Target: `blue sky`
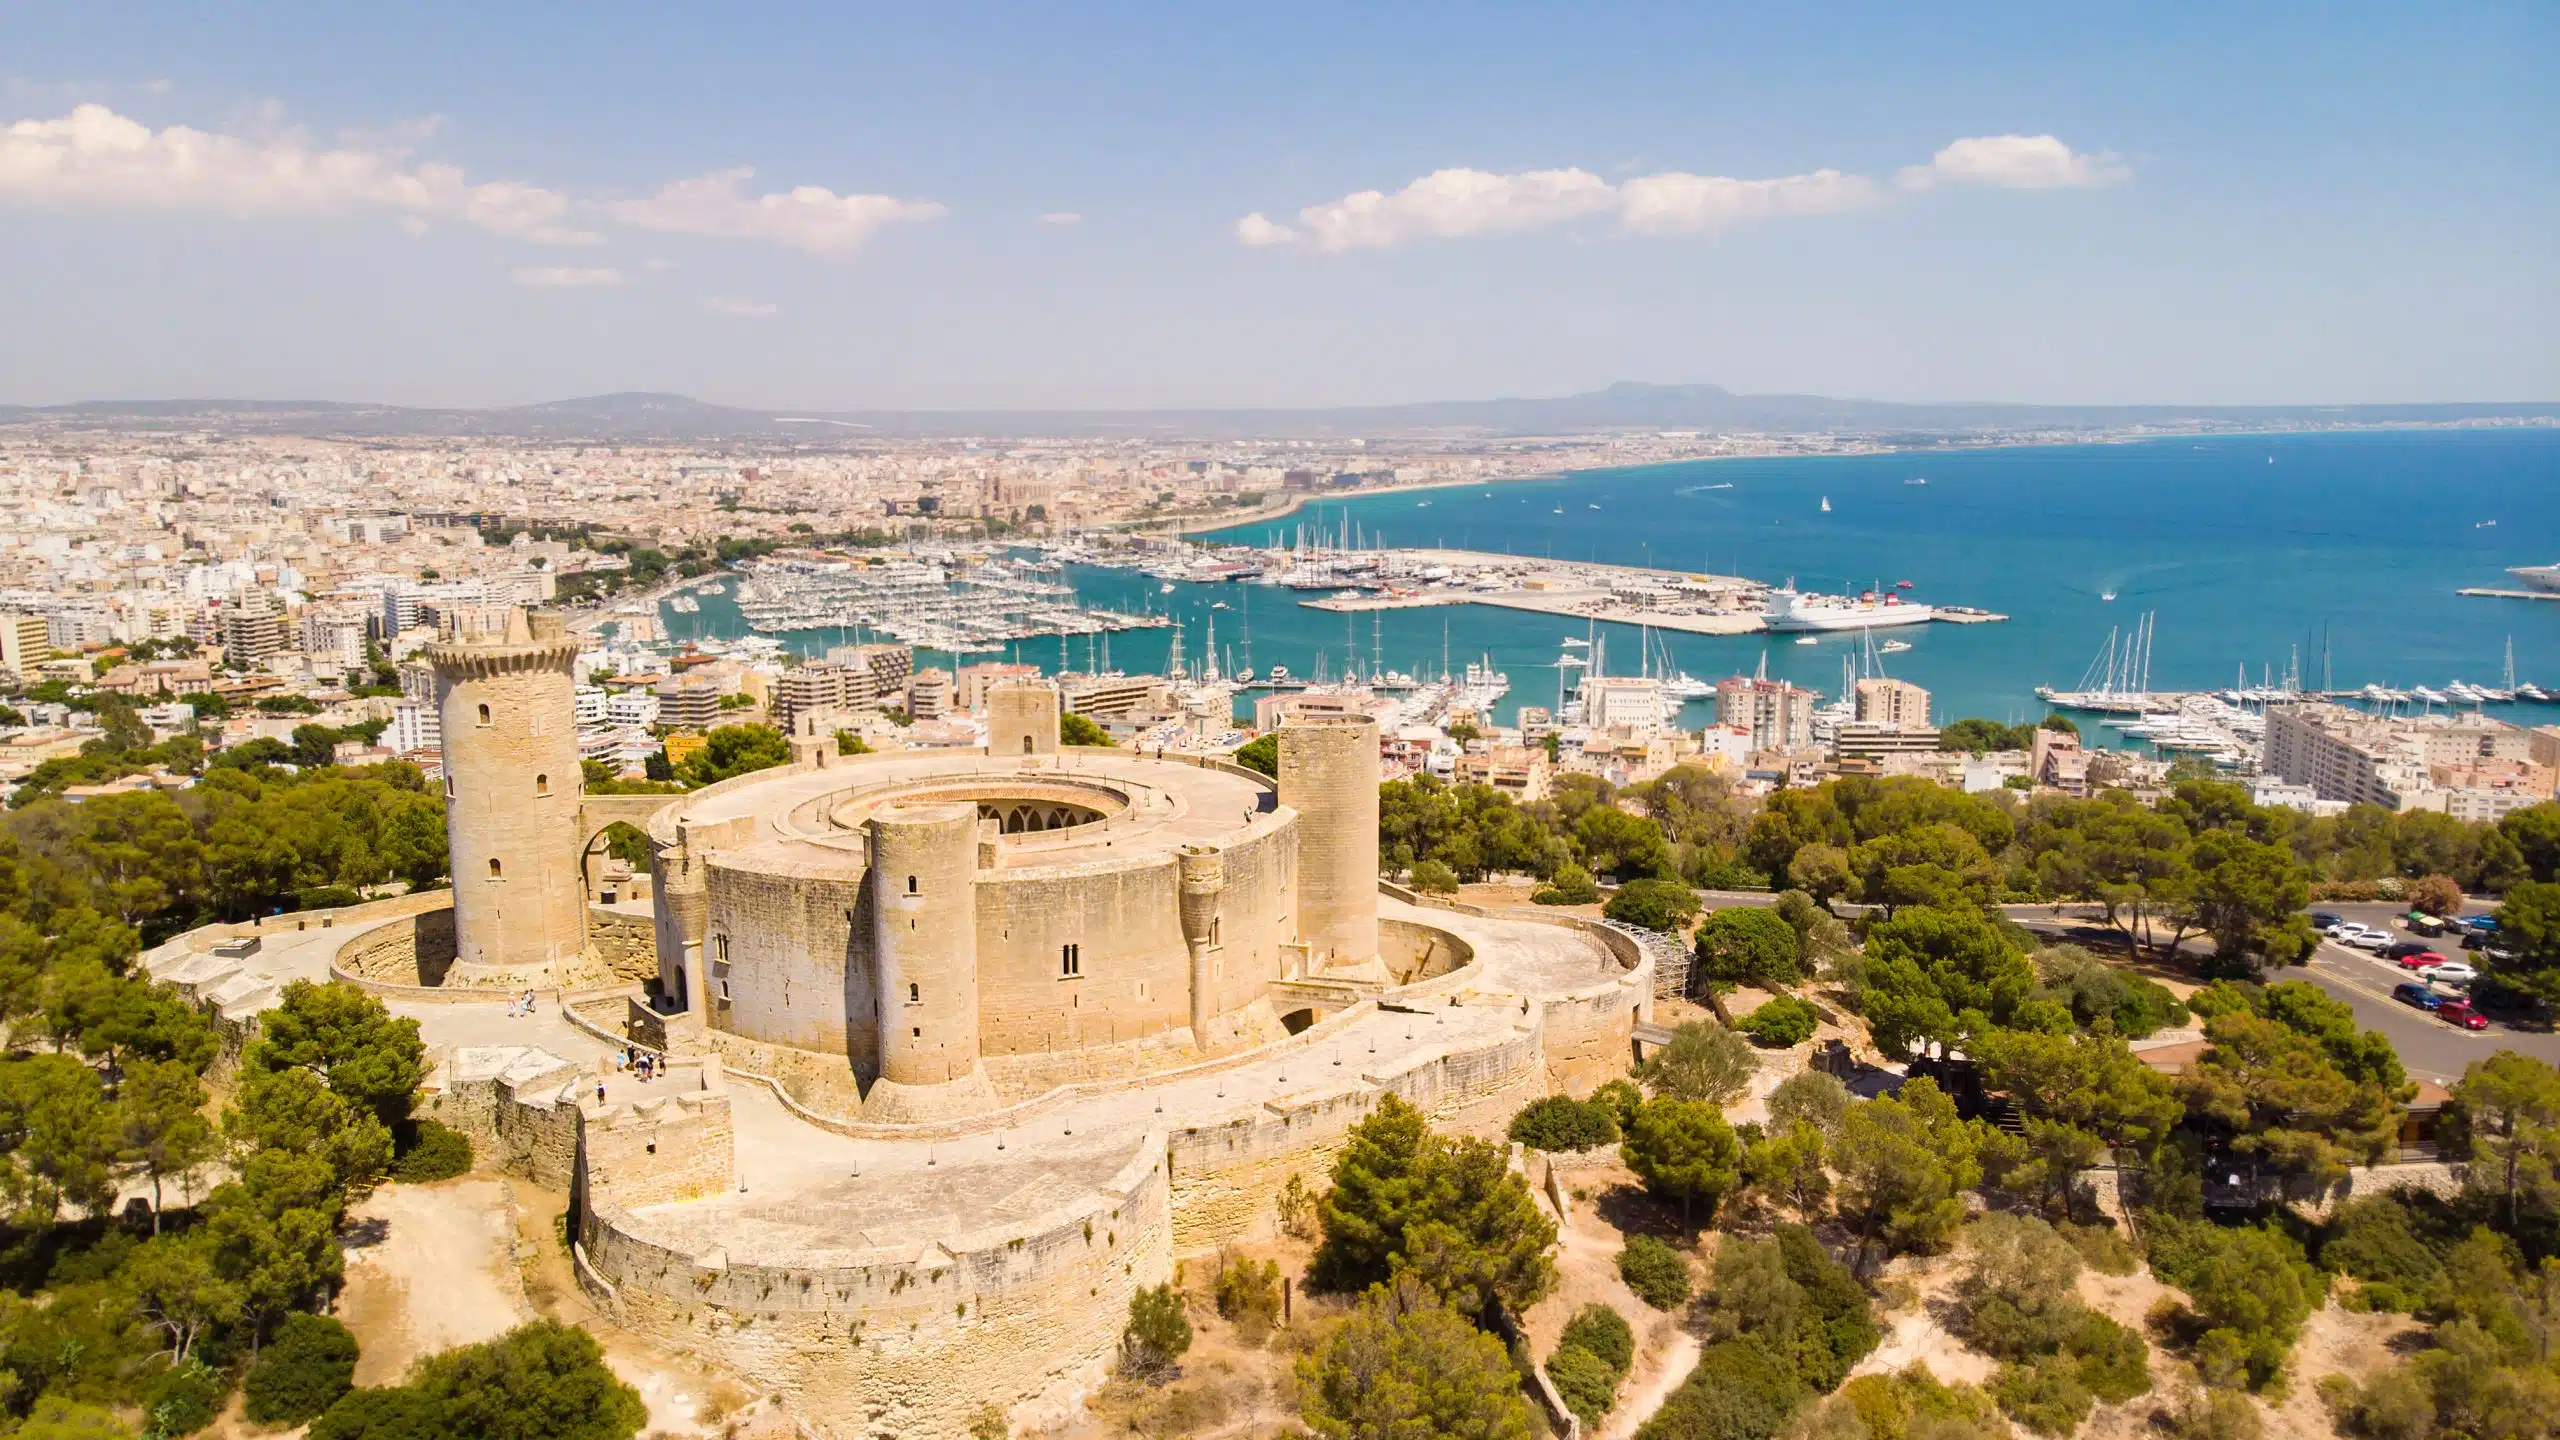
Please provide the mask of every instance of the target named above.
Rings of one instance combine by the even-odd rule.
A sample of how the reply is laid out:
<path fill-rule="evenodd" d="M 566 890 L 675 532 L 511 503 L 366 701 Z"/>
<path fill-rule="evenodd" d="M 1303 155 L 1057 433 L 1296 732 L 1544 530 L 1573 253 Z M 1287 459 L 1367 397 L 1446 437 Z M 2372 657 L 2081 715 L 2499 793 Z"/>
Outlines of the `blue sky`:
<path fill-rule="evenodd" d="M 2560 398 L 2559 7 L 2549 6 L 937 6 L 136 6 L 14 7 L 0 29 L 1 401 L 217 394 L 484 405 L 638 388 L 769 406 L 1300 405 L 1571 392 L 1627 378 L 1886 398 L 2265 403 Z"/>

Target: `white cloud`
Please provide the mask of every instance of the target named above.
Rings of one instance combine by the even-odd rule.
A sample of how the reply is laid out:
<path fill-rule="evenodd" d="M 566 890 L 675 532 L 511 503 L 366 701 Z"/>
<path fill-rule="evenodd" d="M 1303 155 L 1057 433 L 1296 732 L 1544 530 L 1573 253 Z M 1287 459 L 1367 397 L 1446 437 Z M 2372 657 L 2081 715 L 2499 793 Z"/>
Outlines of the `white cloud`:
<path fill-rule="evenodd" d="M 2127 180 L 2131 173 L 2110 153 L 2077 153 L 2053 135 L 2008 135 L 1960 138 L 1939 151 L 1928 164 L 1904 167 L 1895 178 L 1906 189 L 1927 189 L 1939 184 L 1978 185 L 2017 189 L 2096 187 Z"/>
<path fill-rule="evenodd" d="M 1261 211 L 1246 215 L 1235 227 L 1239 242 L 1251 248 L 1303 244 L 1324 252 L 1391 247 L 1415 240 L 1543 229 L 1587 217 L 1614 214 L 1624 231 L 1648 234 L 1710 234 L 1740 222 L 1842 214 L 1886 203 L 1891 192 L 1868 177 L 1826 168 L 1801 174 L 1756 180 L 1668 171 L 1613 182 L 1579 168 L 1509 173 L 1451 167 L 1425 176 L 1392 193 L 1369 189 L 1298 211 L 1295 227 L 1272 221 Z M 1942 149 L 1928 165 L 1903 168 L 1894 178 L 1902 189 L 1917 191 L 1940 183 L 2039 188 L 2106 185 L 2129 176 L 2111 154 L 2077 154 L 2053 136 L 1963 138 Z"/>
<path fill-rule="evenodd" d="M 648 257 L 641 262 L 641 269 L 650 273 L 663 273 L 678 268 L 675 261 L 661 257 Z"/>
<path fill-rule="evenodd" d="M 1081 224 L 1083 218 L 1080 213 L 1068 211 L 1056 211 L 1042 214 L 1037 217 L 1035 223 L 1041 226 L 1055 228 L 1070 228 Z"/>
<path fill-rule="evenodd" d="M 1392 246 L 1420 237 L 1454 238 L 1483 233 L 1534 229 L 1615 207 L 1616 191 L 1605 179 L 1578 169 L 1535 171 L 1509 175 L 1454 167 L 1428 174 L 1391 195 L 1370 189 L 1300 211 L 1299 219 L 1316 248 L 1329 252 Z"/>
<path fill-rule="evenodd" d="M 1249 247 L 1258 248 L 1290 244 L 1299 238 L 1296 232 L 1273 222 L 1259 211 L 1243 217 L 1235 227 L 1239 242 Z"/>
<path fill-rule="evenodd" d="M 1766 180 L 1746 180 L 1670 172 L 1631 179 L 1618 189 L 1622 222 L 1629 230 L 1660 234 L 1712 233 L 1735 221 L 1835 214 L 1867 207 L 1879 198 L 1878 188 L 1866 178 L 1826 169 L 1807 174 Z"/>
<path fill-rule="evenodd" d="M 706 308 L 717 314 L 736 317 L 763 317 L 778 314 L 779 307 L 775 303 L 722 297 L 709 297 L 703 302 Z"/>
<path fill-rule="evenodd" d="M 239 218 L 386 213 L 413 223 L 449 217 L 509 237 L 549 244 L 593 244 L 602 237 L 569 224 L 570 201 L 552 191 L 508 182 L 473 184 L 451 165 L 413 164 L 399 150 L 355 145 L 322 150 L 297 131 L 252 139 L 173 125 L 157 131 L 99 104 L 81 104 L 59 119 L 18 121 L 0 129 L 0 200 L 54 210 L 221 214 Z"/>
<path fill-rule="evenodd" d="M 829 259 L 849 258 L 877 231 L 893 223 L 931 221 L 949 213 L 940 203 L 866 194 L 838 195 L 822 187 L 802 186 L 783 192 L 749 195 L 743 187 L 755 172 L 748 166 L 671 183 L 645 199 L 621 202 L 606 207 L 616 218 L 643 229 L 726 238 L 768 241 Z"/>
<path fill-rule="evenodd" d="M 618 286 L 626 283 L 626 276 L 618 269 L 607 267 L 554 267 L 519 267 L 512 272 L 513 279 L 520 285 L 539 288 L 574 288 Z"/>

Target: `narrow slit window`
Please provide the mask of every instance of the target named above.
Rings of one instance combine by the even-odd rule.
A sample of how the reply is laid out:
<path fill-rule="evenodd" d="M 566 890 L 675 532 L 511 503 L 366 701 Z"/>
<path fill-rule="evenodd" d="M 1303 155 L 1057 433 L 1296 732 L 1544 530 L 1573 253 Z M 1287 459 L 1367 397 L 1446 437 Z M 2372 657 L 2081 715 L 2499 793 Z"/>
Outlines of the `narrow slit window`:
<path fill-rule="evenodd" d="M 488 877 L 493 880 L 502 879 L 502 864 L 500 859 L 493 857 L 488 860 Z"/>
<path fill-rule="evenodd" d="M 909 987 L 909 1003 L 920 1003 L 920 984 L 910 983 Z"/>
<path fill-rule="evenodd" d="M 547 773 L 536 775 L 536 792 L 538 796 L 548 796 L 550 792 L 550 786 Z"/>
<path fill-rule="evenodd" d="M 477 723 L 481 726 L 489 726 L 492 722 L 491 708 L 488 704 L 483 703 L 477 706 Z"/>
<path fill-rule="evenodd" d="M 918 893 L 918 877 L 912 874 L 906 877 L 906 892 L 911 895 Z"/>
<path fill-rule="evenodd" d="M 1073 943 L 1062 945 L 1061 956 L 1061 977 L 1075 977 L 1080 975 L 1080 945 Z"/>

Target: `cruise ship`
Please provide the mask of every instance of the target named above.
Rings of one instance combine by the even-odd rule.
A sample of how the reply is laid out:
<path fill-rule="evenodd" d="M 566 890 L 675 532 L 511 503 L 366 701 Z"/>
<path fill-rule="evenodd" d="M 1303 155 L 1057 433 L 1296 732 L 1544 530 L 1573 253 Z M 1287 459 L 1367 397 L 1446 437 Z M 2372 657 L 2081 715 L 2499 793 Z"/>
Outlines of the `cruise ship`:
<path fill-rule="evenodd" d="M 1799 592 L 1790 585 L 1771 590 L 1762 617 L 1771 632 L 1858 630 L 1928 622 L 1935 617 L 1930 605 L 1906 602 L 1895 592 L 1866 591 L 1854 596 L 1838 596 Z"/>
<path fill-rule="evenodd" d="M 2514 567 L 2505 572 L 2529 589 L 2550 593 L 2560 593 L 2560 564 Z"/>

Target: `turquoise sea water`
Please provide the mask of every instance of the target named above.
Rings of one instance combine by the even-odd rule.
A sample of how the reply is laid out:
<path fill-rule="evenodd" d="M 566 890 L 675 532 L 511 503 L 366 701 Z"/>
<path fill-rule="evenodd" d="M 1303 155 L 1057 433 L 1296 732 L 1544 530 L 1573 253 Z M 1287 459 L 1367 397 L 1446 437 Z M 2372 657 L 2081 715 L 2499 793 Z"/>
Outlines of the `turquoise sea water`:
<path fill-rule="evenodd" d="M 1914 647 L 1885 661 L 1887 672 L 1931 688 L 1936 716 L 2036 717 L 2036 685 L 2075 686 L 2113 628 L 2155 611 L 2154 688 L 2213 689 L 2284 668 L 2297 647 L 2306 685 L 2320 683 L 2324 654 L 2335 686 L 2496 683 L 2512 636 L 2518 677 L 2560 688 L 2560 603 L 2458 597 L 2460 586 L 2506 585 L 2505 566 L 2560 562 L 2560 430 L 2522 429 L 2228 437 L 1863 457 L 1720 460 L 1583 473 L 1555 480 L 1406 492 L 1314 506 L 1284 521 L 1223 532 L 1223 537 L 1265 543 L 1305 523 L 1336 531 L 1351 517 L 1365 539 L 1742 574 L 1832 591 L 1911 579 L 1915 599 L 1988 608 L 2014 617 L 2001 625 L 1922 625 L 1891 632 Z M 1265 586 L 1178 585 L 1171 595 L 1137 572 L 1092 569 L 1070 577 L 1093 603 L 1179 613 L 1195 660 L 1215 601 L 1219 646 L 1241 664 L 1248 611 L 1254 665 L 1311 673 L 1320 650 L 1334 673 L 1355 642 L 1367 668 L 1372 619 L 1303 609 L 1304 593 Z M 1437 673 L 1446 640 L 1452 666 L 1485 654 L 1513 678 L 1510 706 L 1553 702 L 1560 642 L 1585 628 L 1573 622 L 1476 606 L 1379 612 L 1379 643 L 1388 667 Z M 1677 666 L 1704 680 L 1754 667 L 1765 654 L 1770 675 L 1836 692 L 1851 636 L 1800 647 L 1787 638 L 1665 635 Z M 705 598 L 699 616 L 666 615 L 671 635 L 736 635 L 741 621 L 725 597 Z M 1114 636 L 1112 662 L 1133 672 L 1162 666 L 1168 631 Z M 1639 645 L 1632 627 L 1610 627 L 1611 671 L 1632 673 Z M 2523 721 L 2560 722 L 2560 706 L 2490 707 Z M 1059 668 L 1053 641 L 1019 646 L 1020 658 Z M 801 633 L 794 648 L 821 650 L 835 635 Z"/>

